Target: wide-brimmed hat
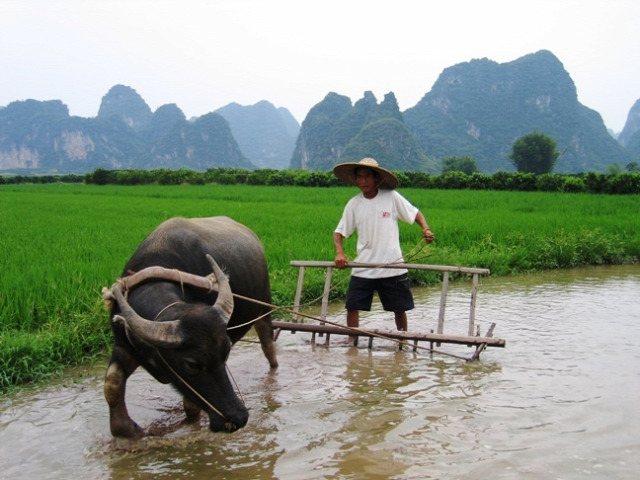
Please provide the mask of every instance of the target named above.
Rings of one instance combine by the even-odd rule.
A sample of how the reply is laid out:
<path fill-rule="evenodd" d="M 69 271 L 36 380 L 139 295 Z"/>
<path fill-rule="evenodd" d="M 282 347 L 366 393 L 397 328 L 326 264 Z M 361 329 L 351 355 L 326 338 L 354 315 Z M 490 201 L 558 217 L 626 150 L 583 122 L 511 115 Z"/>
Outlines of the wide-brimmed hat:
<path fill-rule="evenodd" d="M 379 166 L 377 161 L 372 158 L 364 158 L 357 163 L 353 162 L 347 162 L 336 165 L 333 169 L 333 173 L 340 179 L 351 184 L 356 185 L 356 168 L 365 167 L 377 172 L 379 180 L 377 187 L 387 189 L 394 189 L 398 187 L 399 183 L 398 178 L 391 172 Z"/>

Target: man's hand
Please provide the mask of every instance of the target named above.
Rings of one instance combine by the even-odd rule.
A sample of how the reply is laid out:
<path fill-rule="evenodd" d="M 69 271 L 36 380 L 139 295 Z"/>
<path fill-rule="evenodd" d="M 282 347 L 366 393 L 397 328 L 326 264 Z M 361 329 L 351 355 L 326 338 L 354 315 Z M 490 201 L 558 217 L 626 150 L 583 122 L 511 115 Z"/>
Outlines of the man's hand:
<path fill-rule="evenodd" d="M 424 228 L 422 232 L 425 243 L 428 244 L 432 243 L 434 241 L 435 237 L 434 235 L 429 228 Z"/>
<path fill-rule="evenodd" d="M 334 232 L 333 239 L 334 237 L 334 245 L 336 249 L 336 255 L 334 263 L 337 268 L 343 268 L 347 267 L 348 263 L 348 258 L 344 252 L 343 243 L 344 238 L 339 232 Z"/>
<path fill-rule="evenodd" d="M 348 264 L 348 260 L 347 256 L 343 253 L 338 253 L 335 258 L 334 263 L 337 268 L 343 268 L 347 267 Z"/>

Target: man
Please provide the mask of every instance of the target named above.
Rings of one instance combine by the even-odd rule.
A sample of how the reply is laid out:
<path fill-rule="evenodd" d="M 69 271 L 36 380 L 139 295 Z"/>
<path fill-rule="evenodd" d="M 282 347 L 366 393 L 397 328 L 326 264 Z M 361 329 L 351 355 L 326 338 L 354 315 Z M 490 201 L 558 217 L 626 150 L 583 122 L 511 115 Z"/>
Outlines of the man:
<path fill-rule="evenodd" d="M 348 266 L 348 260 L 343 247 L 343 241 L 357 230 L 357 255 L 355 262 L 377 264 L 381 265 L 404 262 L 400 246 L 398 218 L 410 224 L 416 223 L 421 227 L 424 240 L 428 244 L 434 240 L 434 235 L 430 230 L 423 214 L 395 190 L 399 182 L 394 174 L 378 165 L 377 161 L 371 158 L 364 158 L 360 162 L 339 164 L 334 167 L 333 173 L 342 180 L 357 186 L 362 191 L 347 203 L 340 221 L 334 232 L 334 243 L 336 250 L 335 267 L 344 268 Z M 399 331 L 407 331 L 407 320 L 406 311 L 415 308 L 406 269 L 391 269 L 380 267 L 373 268 L 353 268 L 346 299 L 347 323 L 349 327 L 359 327 L 359 310 L 370 310 L 374 291 L 377 291 L 384 309 L 394 312 L 396 326 Z"/>

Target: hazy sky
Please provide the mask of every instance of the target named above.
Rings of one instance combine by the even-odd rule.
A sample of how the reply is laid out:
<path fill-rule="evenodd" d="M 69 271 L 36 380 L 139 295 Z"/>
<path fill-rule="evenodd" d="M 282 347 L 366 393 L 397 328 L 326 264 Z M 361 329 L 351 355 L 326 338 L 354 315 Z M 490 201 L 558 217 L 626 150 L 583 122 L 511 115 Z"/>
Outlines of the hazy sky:
<path fill-rule="evenodd" d="M 640 0 L 393 0 L 321 0 L 0 0 L 0 107 L 18 99 L 63 100 L 73 116 L 96 117 L 102 97 L 117 83 L 134 88 L 153 110 L 166 103 L 176 103 L 188 117 L 199 116 L 233 102 L 250 106 L 263 99 L 287 109 L 302 123 L 309 110 L 330 92 L 346 95 L 355 103 L 369 89 L 380 102 L 386 93 L 394 91 L 402 111 L 415 105 L 431 88 L 444 68 L 484 56 L 502 64 L 545 48 L 557 55 L 576 85 L 579 102 L 601 113 L 607 127 L 620 132 L 632 106 L 640 96 Z"/>

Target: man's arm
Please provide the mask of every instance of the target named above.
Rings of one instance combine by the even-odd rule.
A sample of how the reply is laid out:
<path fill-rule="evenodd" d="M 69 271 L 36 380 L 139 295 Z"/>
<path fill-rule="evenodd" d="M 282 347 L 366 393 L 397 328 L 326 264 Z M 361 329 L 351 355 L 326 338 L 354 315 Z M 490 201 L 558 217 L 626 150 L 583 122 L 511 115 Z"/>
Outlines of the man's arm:
<path fill-rule="evenodd" d="M 422 235 L 424 239 L 427 244 L 432 243 L 435 238 L 429 227 L 425 218 L 423 214 L 419 210 L 416 216 L 415 221 L 421 227 L 422 231 Z"/>
<path fill-rule="evenodd" d="M 341 268 L 345 268 L 348 263 L 348 259 L 344 251 L 343 242 L 344 237 L 338 232 L 334 232 L 334 244 L 336 251 L 336 257 L 334 262 L 336 267 Z"/>

